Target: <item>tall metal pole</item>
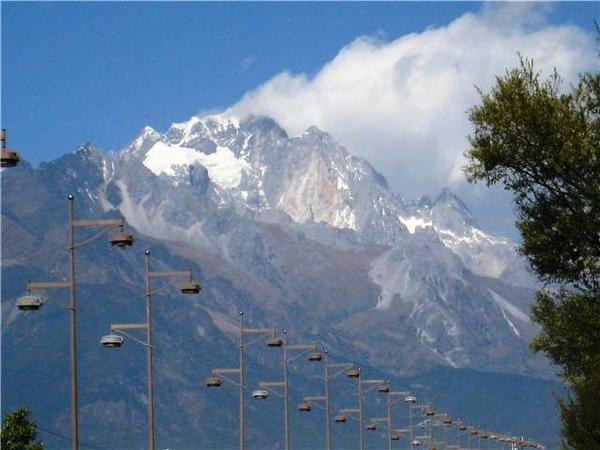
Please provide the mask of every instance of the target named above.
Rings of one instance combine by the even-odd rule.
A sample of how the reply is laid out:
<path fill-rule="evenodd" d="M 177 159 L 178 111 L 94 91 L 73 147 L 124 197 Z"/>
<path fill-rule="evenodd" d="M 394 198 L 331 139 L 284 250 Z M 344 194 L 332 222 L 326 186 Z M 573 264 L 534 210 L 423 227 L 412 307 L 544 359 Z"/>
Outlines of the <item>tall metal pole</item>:
<path fill-rule="evenodd" d="M 284 413 L 285 427 L 285 446 L 286 450 L 290 450 L 289 410 L 288 383 L 288 370 L 287 349 L 286 351 L 287 343 L 287 330 L 283 330 L 283 344 L 284 384 L 284 393 L 285 409 Z"/>
<path fill-rule="evenodd" d="M 69 194 L 68 198 L 69 234 L 69 249 L 70 271 L 70 342 L 71 364 L 71 445 L 73 450 L 78 450 L 79 445 L 78 424 L 78 403 L 77 380 L 77 348 L 76 309 L 75 286 L 75 246 L 74 227 L 73 196 Z"/>
<path fill-rule="evenodd" d="M 240 450 L 244 450 L 245 446 L 245 422 L 244 413 L 245 409 L 244 398 L 245 374 L 244 365 L 244 330 L 243 311 L 240 311 L 240 355 L 239 353 L 240 361 L 240 406 L 239 421 L 240 419 L 239 428 L 240 440 L 239 447 L 240 445 Z"/>
<path fill-rule="evenodd" d="M 325 356 L 325 392 L 326 414 L 326 434 L 327 450 L 330 450 L 331 446 L 331 440 L 330 433 L 331 435 L 330 424 L 330 405 L 329 382 L 329 377 L 328 358 L 329 350 L 325 348 L 324 352 Z"/>
<path fill-rule="evenodd" d="M 146 329 L 147 337 L 147 369 L 148 391 L 148 441 L 150 450 L 154 450 L 155 446 L 155 429 L 154 406 L 153 372 L 153 348 L 152 335 L 151 312 L 150 270 L 150 251 L 146 250 L 145 273 L 145 292 L 146 314 L 146 321 L 147 325 Z"/>
<path fill-rule="evenodd" d="M 409 450 L 412 448 L 412 444 L 414 439 L 413 429 L 412 420 L 412 403 L 409 403 L 409 429 L 410 441 L 408 447 Z"/>
<path fill-rule="evenodd" d="M 360 429 L 359 428 L 360 450 L 364 450 L 363 426 L 363 418 L 362 395 L 362 385 L 360 376 L 359 375 L 358 382 L 358 389 L 359 411 L 359 423 Z"/>
<path fill-rule="evenodd" d="M 391 393 L 388 393 L 387 398 L 387 410 L 388 432 L 388 450 L 392 450 L 392 429 L 391 408 Z"/>

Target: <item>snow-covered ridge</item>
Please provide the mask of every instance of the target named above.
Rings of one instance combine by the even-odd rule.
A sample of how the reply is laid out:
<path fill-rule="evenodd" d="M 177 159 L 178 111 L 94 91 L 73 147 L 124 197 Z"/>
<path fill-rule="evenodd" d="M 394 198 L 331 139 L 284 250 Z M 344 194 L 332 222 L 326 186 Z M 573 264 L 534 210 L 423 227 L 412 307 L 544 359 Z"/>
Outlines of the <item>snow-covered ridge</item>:
<path fill-rule="evenodd" d="M 414 205 L 392 195 L 366 161 L 351 155 L 329 135 L 312 126 L 299 137 L 289 138 L 277 124 L 267 117 L 251 117 L 243 120 L 226 113 L 202 117 L 196 116 L 185 122 L 175 123 L 162 135 L 147 126 L 130 148 L 144 166 L 157 176 L 168 177 L 170 186 L 191 185 L 197 172 L 189 167 L 200 165 L 206 169 L 207 179 L 217 190 L 220 207 L 231 206 L 261 214 L 271 211 L 283 212 L 298 224 L 325 223 L 335 228 L 353 230 L 370 241 L 393 245 L 400 236 L 417 233 L 421 229 L 432 229 L 443 244 L 461 259 L 467 268 L 477 275 L 500 278 L 515 260 L 514 246 L 509 240 L 489 235 L 478 228 L 467 207 L 446 188 L 434 202 L 424 198 Z M 384 306 L 389 300 L 385 294 L 382 299 Z"/>
<path fill-rule="evenodd" d="M 205 134 L 209 137 L 214 137 L 231 129 L 240 129 L 240 119 L 226 111 L 220 114 L 215 114 L 203 117 L 193 116 L 189 121 L 171 124 L 171 130 L 179 131 L 183 137 L 179 145 L 183 145 L 201 134 Z"/>
<path fill-rule="evenodd" d="M 231 189 L 239 187 L 242 176 L 242 170 L 249 170 L 249 164 L 241 158 L 236 158 L 234 154 L 229 148 L 218 146 L 213 154 L 205 154 L 193 149 L 174 145 L 170 145 L 161 141 L 156 143 L 146 154 L 143 164 L 157 176 L 163 174 L 174 177 L 177 175 L 177 168 L 193 165 L 197 163 L 202 164 L 208 171 L 211 181 L 224 189 Z"/>

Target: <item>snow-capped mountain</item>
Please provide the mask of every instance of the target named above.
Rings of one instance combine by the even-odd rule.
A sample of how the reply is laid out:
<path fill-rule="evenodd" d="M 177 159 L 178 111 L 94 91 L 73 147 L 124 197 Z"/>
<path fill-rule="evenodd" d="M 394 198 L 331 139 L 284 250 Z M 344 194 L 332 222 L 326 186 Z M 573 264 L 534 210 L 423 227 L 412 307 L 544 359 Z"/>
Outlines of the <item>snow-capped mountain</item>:
<path fill-rule="evenodd" d="M 290 281 L 282 269 L 289 247 L 286 237 L 268 243 L 264 226 L 278 225 L 286 233 L 301 234 L 327 248 L 348 251 L 368 249 L 372 254 L 360 262 L 372 298 L 357 304 L 356 311 L 373 309 L 387 315 L 391 309 L 402 310 L 401 317 L 410 324 L 411 338 L 435 360 L 458 367 L 469 366 L 517 370 L 513 362 L 481 361 L 482 339 L 494 348 L 512 341 L 520 348 L 523 359 L 527 357 L 526 341 L 535 330 L 528 318 L 528 298 L 523 294 L 534 282 L 508 239 L 490 235 L 479 229 L 467 206 L 447 189 L 434 201 L 424 198 L 412 203 L 390 193 L 385 180 L 363 159 L 351 155 L 327 133 L 312 127 L 299 136 L 291 137 L 270 118 L 253 116 L 241 120 L 224 114 L 202 118 L 194 117 L 187 122 L 172 125 L 164 135 L 148 127 L 121 152 L 110 154 L 105 163 L 103 196 L 98 196 L 105 209 L 118 209 L 138 232 L 156 239 L 189 244 L 198 249 L 207 249 L 263 283 L 271 283 L 273 275 L 284 285 Z M 516 298 L 508 295 L 519 289 L 523 291 Z M 345 267 L 331 268 L 343 272 Z"/>
<path fill-rule="evenodd" d="M 316 342 L 390 377 L 415 375 L 437 367 L 462 368 L 552 378 L 552 367 L 539 355 L 532 355 L 527 344 L 537 331 L 528 314 L 535 282 L 509 240 L 482 231 L 464 203 L 446 189 L 435 199 L 406 200 L 388 190 L 386 180 L 363 159 L 352 155 L 325 132 L 313 127 L 292 138 L 269 117 L 234 118 L 222 113 L 172 125 L 164 134 L 147 127 L 119 152 L 104 154 L 90 143 L 35 170 L 25 163 L 3 174 L 2 198 L 3 342 L 8 344 L 3 355 L 16 361 L 23 356 L 10 345 L 30 338 L 22 333 L 39 334 L 62 323 L 62 316 L 50 316 L 45 326 L 26 327 L 13 302 L 28 279 L 64 278 L 67 263 L 63 245 L 65 224 L 63 204 L 68 194 L 76 195 L 77 217 L 112 217 L 123 215 L 142 245 L 152 247 L 159 266 L 168 271 L 185 264 L 202 277 L 202 301 L 175 310 L 170 307 L 177 299 L 157 303 L 156 320 L 162 347 L 169 348 L 157 369 L 157 380 L 178 380 L 181 397 L 192 395 L 199 406 L 204 404 L 189 380 L 198 378 L 198 363 L 224 366 L 225 354 L 234 366 L 238 310 L 244 310 L 250 323 L 286 328 L 294 340 Z M 103 302 L 88 302 L 81 313 L 83 336 L 101 335 L 112 320 L 139 320 L 132 298 L 138 296 L 144 279 L 138 255 L 130 251 L 107 254 L 100 243 L 82 249 L 78 261 L 78 295 L 84 300 L 101 297 Z M 113 371 L 90 336 L 81 370 L 84 374 L 106 369 L 105 378 Z M 100 397 L 87 403 L 91 416 L 103 423 L 104 402 Z M 59 348 L 49 336 L 41 341 L 47 348 L 32 346 L 28 358 L 35 359 L 35 352 L 56 352 Z M 100 393 L 109 390 L 103 378 L 90 375 L 87 383 Z M 185 417 L 190 427 L 200 428 L 198 412 Z M 131 389 L 123 376 L 116 383 L 124 391 Z M 11 386 L 24 378 L 3 378 Z M 187 374 L 173 375 L 172 366 Z M 270 364 L 260 355 L 259 364 Z"/>
<path fill-rule="evenodd" d="M 140 164 L 161 181 L 161 192 L 165 189 L 189 193 L 192 197 L 203 196 L 220 210 L 234 210 L 240 215 L 262 221 L 288 221 L 295 224 L 325 224 L 340 230 L 352 230 L 361 241 L 392 246 L 400 238 L 419 229 L 431 228 L 446 247 L 453 251 L 474 274 L 502 279 L 517 285 L 532 286 L 532 279 L 521 260 L 515 256 L 514 245 L 510 240 L 485 233 L 478 226 L 467 207 L 447 189 L 433 202 L 426 198 L 410 205 L 388 191 L 385 179 L 364 160 L 351 155 L 328 134 L 312 126 L 300 136 L 290 138 L 273 120 L 263 117 L 251 117 L 242 121 L 224 114 L 201 119 L 196 117 L 185 123 L 175 124 L 163 135 L 147 127 L 122 153 L 112 155 L 108 163 L 112 169 L 106 174 L 107 185 L 119 192 L 119 201 L 111 206 L 120 208 L 136 228 L 155 237 L 169 239 L 174 229 L 192 239 L 198 237 L 197 221 L 185 224 L 177 223 L 181 216 L 161 213 L 163 207 L 173 201 L 166 195 L 156 199 L 156 186 L 149 182 L 144 197 L 139 196 L 139 178 L 148 178 L 150 174 L 140 174 Z M 155 208 L 140 207 L 151 199 Z"/>

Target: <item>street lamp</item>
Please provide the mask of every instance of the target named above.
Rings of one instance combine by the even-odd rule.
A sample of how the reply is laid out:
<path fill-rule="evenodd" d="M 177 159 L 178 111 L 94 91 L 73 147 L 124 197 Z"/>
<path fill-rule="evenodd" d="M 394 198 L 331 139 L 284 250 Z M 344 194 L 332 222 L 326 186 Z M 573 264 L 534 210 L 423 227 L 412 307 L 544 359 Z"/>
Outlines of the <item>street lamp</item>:
<path fill-rule="evenodd" d="M 13 167 L 17 165 L 20 161 L 20 156 L 18 152 L 14 150 L 7 147 L 6 142 L 6 130 L 2 127 L 1 134 L 1 148 L 0 163 L 0 167 Z"/>
<path fill-rule="evenodd" d="M 331 436 L 330 413 L 330 380 L 345 372 L 348 378 L 358 378 L 360 375 L 360 371 L 356 368 L 354 363 L 333 363 L 329 362 L 329 350 L 324 350 L 325 364 L 325 393 L 326 415 L 326 426 L 327 450 L 331 450 Z M 342 423 L 346 421 L 345 415 L 339 413 L 335 418 L 335 422 Z M 333 375 L 331 375 L 330 369 L 334 369 Z"/>
<path fill-rule="evenodd" d="M 239 450 L 245 450 L 245 397 L 244 393 L 245 387 L 245 347 L 255 341 L 246 342 L 244 338 L 246 334 L 253 334 L 261 336 L 270 335 L 265 344 L 270 347 L 281 347 L 284 341 L 276 336 L 276 330 L 273 328 L 246 328 L 244 324 L 244 312 L 240 310 L 239 314 L 240 318 L 239 327 L 240 338 L 239 351 L 239 368 L 227 369 L 213 369 L 210 377 L 206 379 L 205 383 L 207 387 L 219 387 L 224 383 L 219 375 L 230 373 L 239 373 L 239 383 L 230 380 L 223 376 L 223 378 L 239 386 Z M 266 394 L 257 392 L 254 398 L 266 398 Z"/>
<path fill-rule="evenodd" d="M 457 430 L 457 439 L 459 447 L 460 449 L 462 442 L 462 435 L 467 433 L 467 429 L 468 429 L 467 425 L 461 420 L 457 420 L 456 422 Z"/>
<path fill-rule="evenodd" d="M 111 334 L 101 338 L 101 344 L 110 348 L 119 348 L 123 344 L 123 340 L 121 336 L 112 333 L 116 332 L 127 335 L 124 330 L 135 329 L 139 329 L 146 330 L 146 342 L 131 339 L 141 343 L 146 347 L 147 355 L 148 408 L 148 441 L 150 450 L 154 450 L 155 446 L 154 390 L 153 377 L 153 351 L 152 328 L 151 303 L 151 296 L 168 288 L 171 284 L 166 285 L 156 290 L 151 291 L 150 284 L 150 278 L 175 278 L 188 280 L 181 284 L 180 288 L 181 294 L 198 294 L 201 289 L 200 284 L 192 280 L 192 275 L 191 270 L 183 271 L 150 271 L 150 250 L 145 250 L 145 292 L 146 322 L 135 324 L 111 324 Z"/>
<path fill-rule="evenodd" d="M 363 379 L 359 378 L 358 381 L 359 421 L 360 425 L 360 449 L 364 450 L 363 417 L 363 394 L 375 388 L 382 393 L 389 393 L 389 383 L 382 379 Z M 363 390 L 362 385 L 373 385 L 365 390 Z M 359 375 L 360 373 L 360 369 L 358 369 Z"/>
<path fill-rule="evenodd" d="M 70 365 L 71 383 L 71 444 L 73 450 L 77 450 L 79 446 L 78 403 L 77 358 L 76 295 L 75 289 L 76 285 L 75 274 L 75 249 L 92 241 L 108 231 L 118 228 L 120 230 L 109 235 L 111 245 L 123 248 L 133 245 L 134 239 L 133 235 L 124 232 L 124 219 L 84 220 L 75 220 L 73 207 L 74 195 L 68 195 L 68 212 L 69 244 L 68 248 L 69 260 L 69 270 L 70 276 L 68 281 L 41 283 L 28 283 L 28 289 L 59 288 L 69 288 L 70 292 L 70 349 L 71 361 Z M 17 306 L 23 310 L 38 310 L 42 302 L 34 296 L 30 296 L 29 291 L 27 296 L 22 297 L 17 300 Z M 79 243 L 75 242 L 75 229 L 81 227 L 103 227 L 101 231 L 89 238 Z"/>
<path fill-rule="evenodd" d="M 346 422 L 345 414 L 350 412 L 359 414 L 359 435 L 360 449 L 364 450 L 363 415 L 363 406 L 362 401 L 363 393 L 377 387 L 379 392 L 385 393 L 389 392 L 389 385 L 385 380 L 379 379 L 360 379 L 360 369 L 351 369 L 347 374 L 348 377 L 357 378 L 358 384 L 358 408 L 350 409 L 342 409 L 336 418 L 336 422 L 342 423 Z M 373 384 L 374 386 L 363 391 L 362 384 Z"/>
<path fill-rule="evenodd" d="M 69 288 L 71 284 L 67 281 L 55 282 L 33 282 L 29 281 L 26 286 L 26 295 L 19 297 L 16 302 L 16 305 L 18 309 L 26 311 L 32 311 L 39 310 L 43 304 L 41 297 L 33 295 L 31 295 L 31 290 L 41 289 L 64 288 Z"/>
<path fill-rule="evenodd" d="M 471 436 L 476 436 L 474 437 L 478 438 L 479 430 L 474 426 L 468 426 L 467 429 L 468 442 L 468 446 L 469 450 L 471 449 Z"/>
<path fill-rule="evenodd" d="M 413 395 L 409 395 L 404 398 L 405 403 L 408 405 L 409 409 L 409 431 L 410 435 L 409 437 L 411 446 L 414 440 L 414 435 L 412 421 L 412 410 L 417 400 L 417 398 Z"/>
<path fill-rule="evenodd" d="M 449 445 L 448 429 L 453 422 L 448 413 L 437 413 L 431 405 L 425 405 L 425 415 L 427 416 L 428 438 L 429 444 L 431 448 L 437 448 L 438 442 L 444 442 L 443 448 L 446 449 L 452 448 Z M 443 440 L 437 436 L 438 432 L 434 430 L 434 427 L 438 428 L 443 426 L 444 430 L 444 436 Z"/>
<path fill-rule="evenodd" d="M 288 362 L 293 360 L 303 355 L 308 354 L 308 360 L 312 362 L 317 362 L 321 361 L 323 357 L 321 353 L 316 351 L 316 344 L 312 343 L 308 344 L 297 344 L 289 345 L 287 342 L 287 331 L 283 330 L 283 353 L 284 375 L 284 390 L 285 410 L 286 450 L 290 450 L 290 437 L 289 414 L 289 390 L 288 367 Z M 300 353 L 291 359 L 288 359 L 288 351 L 300 351 Z"/>
<path fill-rule="evenodd" d="M 392 448 L 392 441 L 400 439 L 398 433 L 393 434 L 392 427 L 392 405 L 395 403 L 392 399 L 392 397 L 397 396 L 404 398 L 410 394 L 410 392 L 404 391 L 387 391 L 387 417 L 378 420 L 382 420 L 387 419 L 388 435 L 388 440 L 389 450 L 393 449 Z M 393 439 L 393 437 L 397 437 L 397 439 Z M 373 419 L 373 421 L 378 421 Z"/>
<path fill-rule="evenodd" d="M 409 416 L 411 425 L 411 440 L 413 448 L 420 446 L 421 442 L 419 439 L 423 439 L 427 441 L 431 447 L 435 447 L 432 434 L 433 432 L 432 428 L 433 420 L 436 415 L 435 409 L 433 405 L 428 403 L 416 405 L 416 398 L 412 396 L 406 396 L 405 401 L 410 405 Z M 420 424 L 424 429 L 424 425 L 427 425 L 428 432 L 427 435 L 415 436 L 413 435 L 412 426 L 412 409 L 418 409 L 422 410 L 424 415 L 427 418 Z"/>
<path fill-rule="evenodd" d="M 287 342 L 287 330 L 283 330 L 283 343 L 282 347 L 283 351 L 283 366 L 284 378 L 283 382 L 267 382 L 259 383 L 259 386 L 265 388 L 282 386 L 284 390 L 283 396 L 284 402 L 285 439 L 285 446 L 286 450 L 290 450 L 290 434 L 289 411 L 289 390 L 288 367 L 288 362 L 308 353 L 308 361 L 322 361 L 322 354 L 316 351 L 316 344 L 299 344 L 289 345 Z M 288 356 L 288 351 L 295 350 L 302 351 L 297 355 L 289 360 Z"/>
<path fill-rule="evenodd" d="M 445 413 L 441 415 L 441 420 L 444 426 L 444 430 L 445 446 L 446 450 L 449 446 L 449 431 L 451 424 L 452 426 L 453 421 L 449 414 Z"/>

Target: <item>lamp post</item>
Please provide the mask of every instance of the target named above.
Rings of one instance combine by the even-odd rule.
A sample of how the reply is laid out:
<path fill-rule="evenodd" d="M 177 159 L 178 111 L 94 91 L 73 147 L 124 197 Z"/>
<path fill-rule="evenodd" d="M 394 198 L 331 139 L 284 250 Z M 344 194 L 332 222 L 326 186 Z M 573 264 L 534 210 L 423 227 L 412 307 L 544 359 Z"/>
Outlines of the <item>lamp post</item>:
<path fill-rule="evenodd" d="M 104 336 L 101 340 L 102 346 L 116 348 L 121 347 L 123 342 L 121 337 L 112 333 L 119 332 L 126 335 L 124 330 L 135 329 L 139 329 L 146 330 L 146 341 L 141 343 L 146 346 L 147 356 L 148 409 L 148 441 L 150 450 L 154 450 L 155 444 L 154 390 L 153 375 L 153 351 L 152 328 L 151 301 L 151 296 L 158 293 L 170 286 L 169 284 L 151 292 L 150 278 L 173 278 L 184 279 L 188 280 L 181 285 L 180 290 L 182 294 L 198 294 L 201 289 L 200 284 L 192 280 L 192 275 L 191 270 L 183 271 L 150 271 L 150 251 L 146 249 L 145 254 L 145 294 L 144 292 L 146 315 L 146 322 L 135 324 L 111 324 L 111 335 Z"/>
<path fill-rule="evenodd" d="M 268 334 L 271 336 L 267 339 L 266 345 L 270 347 L 281 347 L 284 341 L 276 336 L 276 330 L 273 328 L 246 328 L 244 324 L 244 312 L 240 310 L 239 315 L 240 319 L 239 326 L 240 339 L 239 350 L 239 368 L 229 369 L 213 369 L 211 377 L 208 378 L 205 383 L 207 387 L 219 387 L 223 384 L 219 375 L 230 373 L 239 373 L 239 383 L 228 380 L 239 386 L 239 450 L 245 450 L 245 397 L 244 393 L 245 387 L 245 347 L 255 341 L 245 342 L 245 334 L 265 335 Z M 265 398 L 257 394 L 255 398 Z"/>
<path fill-rule="evenodd" d="M 107 232 L 118 227 L 120 231 L 111 234 L 109 238 L 111 245 L 124 248 L 133 244 L 134 240 L 133 236 L 124 232 L 124 219 L 84 220 L 74 220 L 73 195 L 68 195 L 68 212 L 69 244 L 68 248 L 70 280 L 63 282 L 53 282 L 45 283 L 46 287 L 68 287 L 70 292 L 70 351 L 71 397 L 71 445 L 73 450 L 77 450 L 79 446 L 78 402 L 77 347 L 76 304 L 75 257 L 75 249 L 88 243 Z M 75 242 L 75 229 L 81 227 L 103 227 L 101 231 L 89 238 L 79 243 Z M 28 295 L 17 300 L 17 306 L 21 309 L 39 309 L 40 301 L 38 307 L 34 307 L 34 297 Z M 39 288 L 43 283 L 30 283 L 28 288 Z"/>
<path fill-rule="evenodd" d="M 457 440 L 459 448 L 462 446 L 462 440 L 463 442 L 462 435 L 467 432 L 467 426 L 462 420 L 458 420 L 456 421 L 457 431 Z"/>
<path fill-rule="evenodd" d="M 364 422 L 363 417 L 363 394 L 376 387 L 380 393 L 389 393 L 389 385 L 386 380 L 380 379 L 363 379 L 359 378 L 358 381 L 359 418 L 360 426 L 360 449 L 364 450 L 364 441 L 363 426 Z M 362 387 L 363 384 L 368 385 L 374 385 L 364 391 Z"/>
<path fill-rule="evenodd" d="M 410 439 L 409 446 L 409 450 L 412 448 L 414 440 L 414 436 L 412 420 L 412 411 L 413 407 L 417 400 L 416 396 L 410 395 L 409 395 L 404 398 L 405 403 L 409 406 L 409 441 Z"/>
<path fill-rule="evenodd" d="M 0 167 L 13 167 L 17 165 L 20 161 L 20 156 L 18 152 L 14 150 L 7 147 L 6 142 L 6 131 L 3 127 L 1 130 L 1 138 L 0 136 L 1 144 Z"/>
<path fill-rule="evenodd" d="M 420 446 L 421 442 L 419 439 L 423 439 L 427 441 L 430 447 L 436 447 L 433 438 L 433 430 L 432 428 L 433 420 L 436 414 L 435 409 L 432 404 L 423 404 L 415 405 L 416 401 L 416 398 L 412 396 L 405 397 L 406 402 L 410 404 L 410 411 L 414 408 L 423 410 L 426 420 L 420 424 L 427 424 L 427 434 L 425 435 L 416 436 L 412 435 L 412 418 L 411 421 L 411 442 L 412 448 Z"/>
<path fill-rule="evenodd" d="M 393 442 L 392 436 L 393 432 L 392 431 L 392 406 L 395 402 L 393 401 L 392 397 L 399 396 L 405 398 L 411 393 L 407 391 L 387 391 L 387 418 L 388 434 L 388 438 L 389 450 L 393 449 L 392 448 L 392 440 Z"/>
<path fill-rule="evenodd" d="M 479 430 L 474 426 L 469 426 L 468 428 L 467 426 L 468 438 L 468 446 L 469 450 L 471 450 L 471 436 L 475 436 L 478 440 Z"/>
<path fill-rule="evenodd" d="M 389 384 L 386 380 L 380 379 L 361 379 L 361 373 L 360 369 L 353 368 L 348 370 L 347 376 L 351 378 L 356 378 L 358 382 L 358 408 L 349 408 L 341 409 L 335 419 L 336 422 L 341 423 L 346 423 L 346 413 L 358 413 L 359 419 L 359 437 L 360 449 L 364 450 L 364 440 L 363 425 L 364 421 L 363 416 L 363 403 L 362 401 L 363 393 L 375 388 L 377 388 L 380 393 L 389 393 Z M 369 384 L 373 386 L 363 391 L 362 384 Z"/>
<path fill-rule="evenodd" d="M 323 357 L 322 354 L 316 351 L 316 344 L 295 344 L 291 345 L 287 343 L 287 330 L 283 330 L 283 367 L 284 377 L 283 382 L 265 382 L 259 383 L 259 386 L 263 388 L 276 387 L 283 387 L 284 391 L 283 395 L 284 403 L 285 437 L 285 446 L 286 450 L 290 449 L 291 435 L 289 416 L 289 389 L 288 366 L 288 362 L 292 361 L 297 358 L 309 352 L 308 359 L 310 361 L 321 361 Z M 288 352 L 294 350 L 302 351 L 299 354 L 292 358 L 288 358 Z"/>
<path fill-rule="evenodd" d="M 314 362 L 318 362 L 322 360 L 323 356 L 321 353 L 316 351 L 316 343 L 304 344 L 293 344 L 291 345 L 287 343 L 287 330 L 284 329 L 283 336 L 284 384 L 285 407 L 286 435 L 286 450 L 290 450 L 290 436 L 289 413 L 289 390 L 288 367 L 288 362 L 308 353 L 308 360 Z M 288 359 L 288 351 L 300 351 L 300 353 L 291 359 Z"/>
<path fill-rule="evenodd" d="M 345 372 L 347 377 L 352 378 L 358 378 L 360 375 L 360 371 L 356 368 L 354 363 L 333 363 L 329 362 L 329 350 L 324 350 L 325 360 L 325 393 L 326 415 L 326 426 L 327 450 L 331 450 L 331 437 L 330 414 L 330 380 L 334 378 L 340 374 Z M 331 375 L 330 369 L 334 369 L 334 373 Z M 341 414 L 337 416 L 343 416 Z M 336 421 L 339 422 L 343 421 Z"/>
<path fill-rule="evenodd" d="M 453 421 L 449 414 L 448 413 L 444 413 L 442 414 L 441 415 L 441 422 L 443 423 L 444 427 L 444 447 L 446 450 L 449 446 L 449 429 L 453 422 Z"/>
<path fill-rule="evenodd" d="M 245 374 L 245 344 L 244 336 L 247 334 L 258 334 L 260 335 L 269 334 L 272 336 L 267 339 L 267 346 L 272 347 L 280 347 L 284 344 L 281 339 L 276 337 L 276 332 L 274 328 L 246 328 L 244 325 L 244 315 L 243 311 L 240 311 L 240 349 L 239 347 L 240 355 L 240 449 L 244 450 L 245 446 L 245 404 L 244 400 Z"/>

